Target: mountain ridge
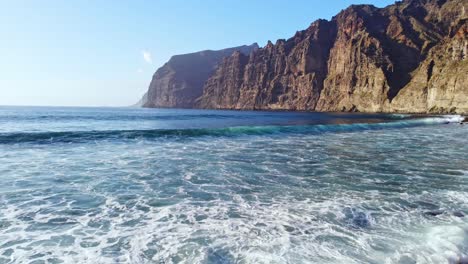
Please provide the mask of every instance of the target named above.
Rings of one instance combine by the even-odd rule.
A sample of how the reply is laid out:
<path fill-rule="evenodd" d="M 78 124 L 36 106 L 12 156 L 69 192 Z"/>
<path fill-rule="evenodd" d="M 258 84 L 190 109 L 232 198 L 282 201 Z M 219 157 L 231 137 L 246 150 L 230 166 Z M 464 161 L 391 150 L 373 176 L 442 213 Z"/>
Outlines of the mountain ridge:
<path fill-rule="evenodd" d="M 383 8 L 367 5 L 353 5 L 343 10 L 330 20 L 317 19 L 307 29 L 299 31 L 290 39 L 278 39 L 274 45 L 270 40 L 264 48 L 255 47 L 247 52 L 232 51 L 218 61 L 208 74 L 197 94 L 191 95 L 184 108 L 272 110 L 331 111 L 433 113 L 468 113 L 468 70 L 467 53 L 468 17 L 466 12 L 468 0 L 404 0 Z M 180 104 L 155 104 L 144 104 L 148 107 L 181 107 Z M 166 91 L 174 96 L 178 96 L 178 86 Z M 152 83 L 148 91 L 160 89 Z M 157 97 L 148 96 L 148 100 L 158 101 Z"/>

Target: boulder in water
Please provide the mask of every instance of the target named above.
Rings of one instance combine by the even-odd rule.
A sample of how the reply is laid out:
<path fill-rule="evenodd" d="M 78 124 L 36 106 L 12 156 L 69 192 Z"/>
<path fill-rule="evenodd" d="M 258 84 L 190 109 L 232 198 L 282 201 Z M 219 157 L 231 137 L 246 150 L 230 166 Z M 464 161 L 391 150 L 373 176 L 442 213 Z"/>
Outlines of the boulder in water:
<path fill-rule="evenodd" d="M 357 228 L 367 228 L 371 226 L 371 217 L 368 213 L 351 208 L 345 208 L 344 213 L 349 223 L 353 226 Z"/>
<path fill-rule="evenodd" d="M 353 224 L 361 228 L 366 228 L 370 226 L 371 225 L 370 221 L 368 217 L 365 213 L 361 212 L 359 212 L 353 219 Z"/>
<path fill-rule="evenodd" d="M 462 212 L 458 211 L 455 211 L 453 214 L 454 216 L 459 217 L 460 217 L 460 218 L 465 216 Z"/>
<path fill-rule="evenodd" d="M 444 211 L 440 210 L 435 210 L 431 211 L 428 211 L 424 213 L 424 215 L 429 216 L 436 216 L 440 215 L 444 213 Z"/>

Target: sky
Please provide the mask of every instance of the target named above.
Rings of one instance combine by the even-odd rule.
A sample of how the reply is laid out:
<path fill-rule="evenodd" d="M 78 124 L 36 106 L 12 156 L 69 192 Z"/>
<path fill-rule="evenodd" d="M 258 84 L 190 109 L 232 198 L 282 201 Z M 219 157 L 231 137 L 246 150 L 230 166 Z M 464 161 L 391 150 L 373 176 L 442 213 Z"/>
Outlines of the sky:
<path fill-rule="evenodd" d="M 292 37 L 297 30 L 305 29 L 315 20 L 321 18 L 328 19 L 351 4 L 372 4 L 379 7 L 383 7 L 394 2 L 387 0 L 197 0 L 126 0 L 79 0 L 75 1 L 55 0 L 0 0 L 0 105 L 94 106 L 128 106 L 137 102 L 146 91 L 154 72 L 173 55 L 209 49 L 214 50 L 257 42 L 261 46 L 266 45 L 266 41 Z"/>

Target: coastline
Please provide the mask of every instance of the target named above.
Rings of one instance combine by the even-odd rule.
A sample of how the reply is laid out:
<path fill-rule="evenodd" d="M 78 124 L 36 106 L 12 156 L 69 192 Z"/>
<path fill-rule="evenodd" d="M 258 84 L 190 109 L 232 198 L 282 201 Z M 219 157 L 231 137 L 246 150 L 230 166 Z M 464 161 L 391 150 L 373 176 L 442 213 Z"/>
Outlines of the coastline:
<path fill-rule="evenodd" d="M 200 108 L 186 107 L 188 108 L 180 107 L 163 107 L 165 106 L 157 107 L 149 107 L 143 106 L 141 107 L 137 107 L 135 108 L 152 109 L 172 109 L 195 110 L 210 110 L 233 111 L 250 111 L 255 112 L 259 111 L 268 112 L 279 112 L 316 113 L 331 113 L 336 114 L 341 113 L 345 113 L 378 114 L 406 114 L 413 115 L 430 116 L 453 115 L 460 115 L 468 119 L 468 112 L 423 112 L 413 111 L 376 111 L 378 112 L 370 111 L 326 111 L 304 110 L 283 109 L 265 108 L 247 108 L 243 109 L 235 108 Z"/>

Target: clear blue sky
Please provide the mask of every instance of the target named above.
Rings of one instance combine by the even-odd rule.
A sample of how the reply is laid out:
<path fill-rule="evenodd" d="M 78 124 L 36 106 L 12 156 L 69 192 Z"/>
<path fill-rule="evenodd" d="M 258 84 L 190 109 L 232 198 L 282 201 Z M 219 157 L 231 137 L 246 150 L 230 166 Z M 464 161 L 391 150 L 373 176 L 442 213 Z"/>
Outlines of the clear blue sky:
<path fill-rule="evenodd" d="M 0 105 L 107 106 L 124 106 L 134 104 L 146 90 L 154 71 L 173 55 L 208 49 L 218 49 L 257 42 L 262 46 L 269 40 L 292 37 L 296 30 L 305 29 L 310 23 L 319 18 L 329 19 L 338 12 L 351 4 L 373 4 L 380 7 L 393 3 L 389 0 L 236 0 L 170 0 L 134 1 L 86 0 L 72 1 L 56 0 L 32 1 L 16 0 L 0 0 Z"/>

